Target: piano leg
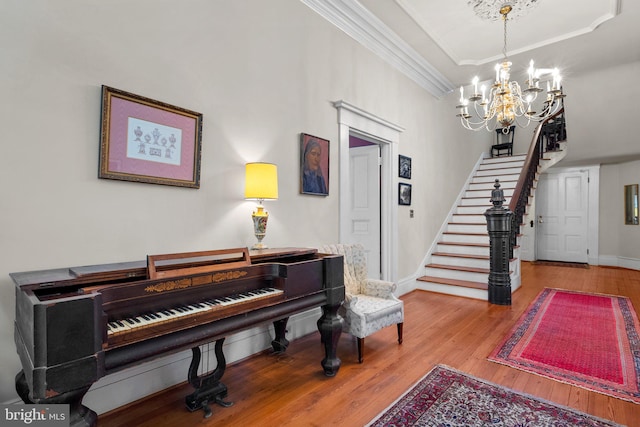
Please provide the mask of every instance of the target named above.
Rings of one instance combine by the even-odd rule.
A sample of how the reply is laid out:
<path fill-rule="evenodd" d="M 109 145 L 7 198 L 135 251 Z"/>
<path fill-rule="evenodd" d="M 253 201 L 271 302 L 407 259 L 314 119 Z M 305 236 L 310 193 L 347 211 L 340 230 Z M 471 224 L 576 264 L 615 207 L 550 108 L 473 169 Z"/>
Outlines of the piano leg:
<path fill-rule="evenodd" d="M 227 395 L 227 387 L 220 381 L 226 369 L 226 361 L 222 350 L 224 338 L 215 341 L 215 352 L 217 363 L 216 369 L 210 373 L 200 377 L 197 373 L 201 358 L 201 352 L 199 347 L 192 348 L 193 357 L 188 372 L 188 377 L 189 383 L 197 390 L 185 398 L 185 402 L 188 409 L 193 412 L 199 409 L 203 409 L 205 418 L 211 417 L 212 413 L 208 403 L 216 403 L 224 407 L 228 407 L 234 404 L 231 402 L 227 402 L 223 400 Z"/>
<path fill-rule="evenodd" d="M 285 338 L 287 322 L 288 322 L 288 317 L 273 322 L 275 334 L 275 339 L 271 342 L 274 352 L 281 353 L 285 352 L 290 342 Z"/>
<path fill-rule="evenodd" d="M 318 329 L 321 336 L 321 341 L 324 345 L 325 349 L 325 357 L 321 362 L 325 375 L 331 377 L 336 375 L 341 365 L 341 361 L 336 355 L 338 343 L 342 330 L 344 321 L 341 316 L 336 313 L 343 301 L 337 304 L 332 303 L 322 306 L 323 313 L 317 323 Z"/>
<path fill-rule="evenodd" d="M 34 402 L 29 397 L 29 389 L 23 369 L 16 376 L 15 383 L 16 391 L 25 404 L 69 404 L 69 423 L 70 427 L 92 427 L 97 425 L 97 414 L 93 411 L 82 404 L 82 399 L 91 386 L 59 394 L 53 397 Z"/>

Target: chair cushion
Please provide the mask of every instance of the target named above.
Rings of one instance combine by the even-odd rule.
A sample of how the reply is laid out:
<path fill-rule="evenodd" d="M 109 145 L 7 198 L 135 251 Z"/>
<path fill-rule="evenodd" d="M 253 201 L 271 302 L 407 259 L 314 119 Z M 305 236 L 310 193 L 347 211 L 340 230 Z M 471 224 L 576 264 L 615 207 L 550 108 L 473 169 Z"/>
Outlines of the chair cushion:
<path fill-rule="evenodd" d="M 355 303 L 350 305 L 350 309 L 355 313 L 364 317 L 367 322 L 372 322 L 379 318 L 381 318 L 393 312 L 398 311 L 402 303 L 401 301 L 389 299 L 385 299 L 361 294 L 357 296 Z"/>
<path fill-rule="evenodd" d="M 385 327 L 395 324 L 403 322 L 404 318 L 404 308 L 402 300 L 392 299 L 384 299 L 360 294 L 349 304 L 348 308 L 342 309 L 340 314 L 345 318 L 346 324 L 346 331 L 357 337 L 363 338 Z"/>

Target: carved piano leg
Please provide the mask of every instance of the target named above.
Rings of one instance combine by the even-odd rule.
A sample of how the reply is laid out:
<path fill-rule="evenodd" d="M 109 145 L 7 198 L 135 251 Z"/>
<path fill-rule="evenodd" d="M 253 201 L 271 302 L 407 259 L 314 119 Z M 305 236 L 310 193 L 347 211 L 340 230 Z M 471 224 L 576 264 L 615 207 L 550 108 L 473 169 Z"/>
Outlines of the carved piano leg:
<path fill-rule="evenodd" d="M 216 403 L 224 407 L 232 406 L 234 402 L 227 402 L 223 400 L 227 395 L 227 387 L 220 381 L 226 369 L 226 361 L 222 350 L 224 338 L 215 341 L 215 352 L 217 363 L 216 369 L 210 373 L 200 377 L 197 373 L 201 358 L 201 352 L 199 347 L 192 348 L 193 357 L 188 372 L 188 377 L 189 383 L 197 390 L 185 398 L 185 402 L 188 409 L 193 412 L 199 409 L 203 409 L 205 418 L 211 417 L 212 412 L 208 403 Z"/>
<path fill-rule="evenodd" d="M 275 339 L 271 343 L 273 348 L 276 353 L 281 353 L 285 352 L 290 342 L 285 337 L 286 332 L 286 328 L 288 320 L 288 317 L 273 322 L 275 334 Z"/>
<path fill-rule="evenodd" d="M 324 345 L 325 349 L 325 357 L 321 362 L 325 375 L 331 377 L 336 375 L 341 365 L 341 361 L 336 355 L 338 343 L 342 331 L 344 320 L 337 313 L 342 301 L 337 304 L 329 304 L 322 306 L 323 314 L 317 323 L 321 337 L 321 341 Z"/>
<path fill-rule="evenodd" d="M 97 425 L 97 413 L 82 404 L 82 399 L 89 389 L 90 386 L 60 394 L 50 398 L 41 400 L 37 402 L 33 402 L 29 397 L 29 389 L 23 369 L 16 376 L 15 383 L 16 391 L 25 404 L 69 404 L 70 416 L 69 423 L 70 427 L 92 427 Z"/>

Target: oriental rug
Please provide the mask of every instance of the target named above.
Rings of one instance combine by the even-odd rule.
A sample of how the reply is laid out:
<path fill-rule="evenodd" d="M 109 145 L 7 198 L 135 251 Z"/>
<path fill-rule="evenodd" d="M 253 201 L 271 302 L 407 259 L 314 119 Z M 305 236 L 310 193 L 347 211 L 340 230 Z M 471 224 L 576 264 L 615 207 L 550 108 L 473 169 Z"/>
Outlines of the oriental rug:
<path fill-rule="evenodd" d="M 622 296 L 595 294 L 545 288 L 530 305 L 507 336 L 489 356 L 489 360 L 593 391 L 636 403 L 640 402 L 640 329 L 637 316 L 630 300 Z"/>
<path fill-rule="evenodd" d="M 539 399 L 468 375 L 443 365 L 438 365 L 407 392 L 382 413 L 369 423 L 369 427 L 395 426 L 399 427 L 422 426 L 474 427 L 479 426 L 514 427 L 577 426 L 620 426 L 618 424 Z"/>

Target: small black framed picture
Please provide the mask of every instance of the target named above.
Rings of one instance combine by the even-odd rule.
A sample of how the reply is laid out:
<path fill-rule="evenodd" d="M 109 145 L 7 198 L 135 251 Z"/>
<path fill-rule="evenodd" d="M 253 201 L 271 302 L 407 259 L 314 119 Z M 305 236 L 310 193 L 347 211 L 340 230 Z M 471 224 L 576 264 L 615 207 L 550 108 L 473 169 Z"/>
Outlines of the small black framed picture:
<path fill-rule="evenodd" d="M 411 158 L 406 156 L 400 155 L 399 156 L 399 177 L 402 178 L 411 179 Z"/>
<path fill-rule="evenodd" d="M 399 183 L 399 189 L 398 193 L 399 201 L 399 205 L 411 205 L 411 184 L 401 183 Z"/>

